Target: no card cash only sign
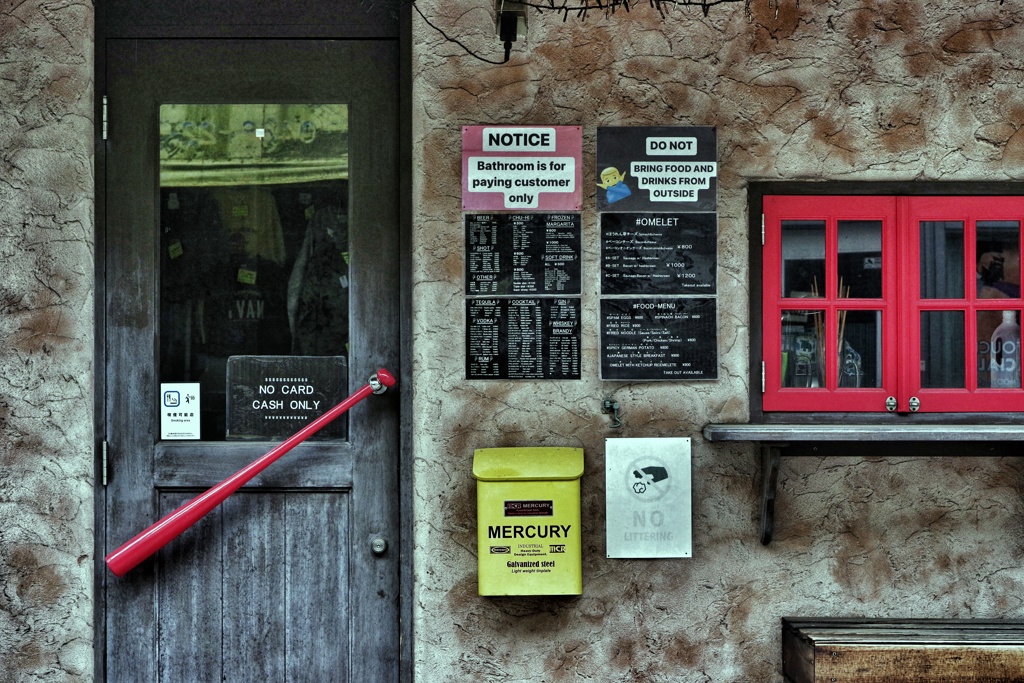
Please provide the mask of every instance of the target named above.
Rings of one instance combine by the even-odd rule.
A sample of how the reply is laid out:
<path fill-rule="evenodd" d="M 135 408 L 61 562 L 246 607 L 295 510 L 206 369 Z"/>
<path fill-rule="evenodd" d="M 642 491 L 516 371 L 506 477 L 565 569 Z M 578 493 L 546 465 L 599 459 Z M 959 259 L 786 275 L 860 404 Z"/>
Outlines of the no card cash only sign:
<path fill-rule="evenodd" d="M 582 593 L 580 510 L 580 481 L 583 471 L 583 450 L 576 448 L 525 447 L 480 449 L 474 453 L 473 474 L 477 481 L 478 525 L 478 593 L 487 596 L 528 595 L 578 595 Z"/>

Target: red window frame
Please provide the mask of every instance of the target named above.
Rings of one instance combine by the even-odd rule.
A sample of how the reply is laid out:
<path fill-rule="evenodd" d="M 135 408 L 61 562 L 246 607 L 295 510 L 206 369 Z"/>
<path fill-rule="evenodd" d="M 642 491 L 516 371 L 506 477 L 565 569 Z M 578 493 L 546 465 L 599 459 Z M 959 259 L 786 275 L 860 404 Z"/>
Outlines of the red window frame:
<path fill-rule="evenodd" d="M 1015 412 L 1024 410 L 1024 388 L 979 388 L 977 315 L 979 311 L 1016 310 L 1020 319 L 1021 299 L 979 299 L 976 289 L 976 227 L 978 221 L 1017 221 L 1018 245 L 1024 220 L 1024 197 L 1002 196 L 834 196 L 764 195 L 763 200 L 764 227 L 762 289 L 762 349 L 764 389 L 761 408 L 766 412 L 888 412 L 887 401 L 896 400 L 896 412 Z M 881 221 L 882 299 L 841 298 L 837 279 L 839 247 L 838 226 L 841 221 Z M 920 221 L 959 221 L 963 223 L 963 298 L 921 299 Z M 782 320 L 784 311 L 820 310 L 824 312 L 825 386 L 809 388 L 782 387 Z M 838 331 L 841 311 L 880 311 L 881 379 L 880 387 L 838 387 Z M 964 320 L 963 348 L 965 388 L 922 388 L 922 312 L 926 311 L 950 311 L 962 313 Z M 786 221 L 822 221 L 825 226 L 825 283 L 817 298 L 783 297 L 782 224 Z"/>

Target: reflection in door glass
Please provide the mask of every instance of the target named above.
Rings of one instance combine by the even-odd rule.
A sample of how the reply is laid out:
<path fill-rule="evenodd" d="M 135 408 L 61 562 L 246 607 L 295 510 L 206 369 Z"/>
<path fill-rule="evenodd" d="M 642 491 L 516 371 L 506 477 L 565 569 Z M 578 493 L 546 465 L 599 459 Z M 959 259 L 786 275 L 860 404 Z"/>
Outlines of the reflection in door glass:
<path fill-rule="evenodd" d="M 824 350 L 825 341 L 824 332 L 824 322 L 825 318 L 823 310 L 788 310 L 782 312 L 782 335 L 781 386 L 793 388 L 823 388 L 825 375 Z"/>
<path fill-rule="evenodd" d="M 960 221 L 921 221 L 920 226 L 920 286 L 922 299 L 951 298 L 961 298 L 965 297 L 964 276 L 964 224 Z"/>
<path fill-rule="evenodd" d="M 838 349 L 837 384 L 838 388 L 880 388 L 882 375 L 881 358 L 881 311 L 863 310 L 839 310 L 837 314 L 838 322 L 838 335 L 836 348 Z"/>
<path fill-rule="evenodd" d="M 1020 288 L 1020 225 L 1018 221 L 978 221 L 976 231 L 977 298 L 1019 298 L 1021 293 Z"/>
<path fill-rule="evenodd" d="M 826 229 L 824 221 L 816 220 L 801 221 L 787 220 L 781 223 L 782 279 L 782 297 L 825 297 L 825 251 Z"/>
<path fill-rule="evenodd" d="M 964 311 L 921 311 L 921 388 L 965 388 L 965 358 Z"/>
<path fill-rule="evenodd" d="M 838 259 L 837 263 L 838 277 L 837 289 L 839 298 L 882 298 L 882 221 L 860 221 L 840 220 L 837 225 L 838 239 Z"/>
<path fill-rule="evenodd" d="M 982 388 L 1021 388 L 1021 347 L 1020 312 L 1016 310 L 982 310 L 977 312 L 978 366 L 977 387 Z"/>
<path fill-rule="evenodd" d="M 346 356 L 348 340 L 348 106 L 339 104 L 229 105 L 166 105 L 160 106 L 160 382 L 200 382 L 202 439 L 225 439 L 227 357 L 241 355 Z"/>

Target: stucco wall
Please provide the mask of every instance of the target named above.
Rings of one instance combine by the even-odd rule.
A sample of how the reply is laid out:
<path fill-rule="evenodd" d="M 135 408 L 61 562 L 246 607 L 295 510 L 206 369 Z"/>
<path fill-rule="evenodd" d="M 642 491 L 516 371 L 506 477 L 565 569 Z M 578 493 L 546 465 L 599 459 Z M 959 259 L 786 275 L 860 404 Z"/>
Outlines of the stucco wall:
<path fill-rule="evenodd" d="M 516 45 L 509 65 L 485 65 L 414 17 L 414 260 L 416 669 L 418 681 L 781 681 L 780 616 L 1022 617 L 1024 464 L 1008 458 L 851 457 L 832 447 L 829 456 L 783 459 L 775 542 L 764 548 L 757 540 L 757 457 L 753 446 L 710 444 L 700 437 L 705 423 L 744 421 L 749 411 L 747 185 L 750 180 L 1004 180 L 1024 177 L 1024 12 L 1010 2 L 751 0 L 749 16 L 741 3 L 670 10 L 664 18 L 645 4 L 609 19 L 594 13 L 584 22 L 554 14 L 531 14 L 528 41 Z M 485 123 L 582 125 L 584 133 L 584 179 L 594 177 L 595 130 L 602 125 L 708 125 L 717 127 L 719 146 L 719 380 L 710 382 L 616 383 L 598 381 L 598 250 L 593 188 L 584 183 L 584 368 L 581 382 L 464 380 L 462 223 L 459 193 L 461 125 Z M 578 599 L 491 599 L 476 596 L 475 483 L 470 475 L 474 448 L 515 445 L 580 446 L 587 452 L 583 483 L 584 595 Z M 606 559 L 604 545 L 604 441 L 605 437 L 693 436 L 694 559 L 632 562 Z M 503 56 L 490 24 L 489 1 L 421 0 L 416 4 L 437 27 L 493 60 Z M 613 431 L 599 407 L 604 396 L 614 396 L 622 406 L 623 429 Z"/>
<path fill-rule="evenodd" d="M 595 14 L 585 22 L 532 13 L 528 42 L 517 44 L 508 66 L 483 65 L 415 18 L 415 388 L 416 668 L 418 680 L 779 681 L 778 617 L 788 614 L 1021 618 L 1024 466 L 1012 459 L 808 458 L 784 460 L 775 542 L 764 548 L 756 540 L 756 455 L 751 447 L 706 444 L 699 433 L 707 422 L 743 421 L 747 410 L 747 261 L 745 183 L 753 179 L 1018 179 L 1024 174 L 1023 16 L 1012 3 L 853 3 L 780 0 L 778 18 L 767 0 L 752 0 L 749 18 L 740 3 L 713 7 L 706 19 L 697 8 L 672 10 L 664 20 L 645 6 L 607 20 Z M 585 197 L 585 378 L 577 382 L 468 382 L 463 379 L 461 214 L 458 194 L 460 125 L 493 122 L 583 125 L 585 178 L 592 173 L 597 125 L 714 125 L 718 128 L 720 172 L 720 380 L 696 384 L 604 383 L 597 380 L 597 231 L 592 192 Z M 92 4 L 31 1 L 0 6 L 0 537 L 0 681 L 89 679 L 92 635 Z M 579 599 L 492 599 L 475 596 L 475 487 L 469 473 L 473 448 L 519 444 L 584 447 L 585 594 Z M 625 561 L 604 559 L 603 441 L 605 437 L 691 435 L 694 442 L 694 560 Z M 419 0 L 419 7 L 445 31 L 497 60 L 501 49 L 488 29 L 487 1 Z M 624 428 L 612 431 L 599 401 L 610 394 L 622 403 Z"/>
<path fill-rule="evenodd" d="M 93 7 L 91 2 L 29 0 L 0 4 L 0 681 L 79 681 L 92 679 L 93 437 L 92 363 L 93 345 L 93 180 L 92 165 Z"/>

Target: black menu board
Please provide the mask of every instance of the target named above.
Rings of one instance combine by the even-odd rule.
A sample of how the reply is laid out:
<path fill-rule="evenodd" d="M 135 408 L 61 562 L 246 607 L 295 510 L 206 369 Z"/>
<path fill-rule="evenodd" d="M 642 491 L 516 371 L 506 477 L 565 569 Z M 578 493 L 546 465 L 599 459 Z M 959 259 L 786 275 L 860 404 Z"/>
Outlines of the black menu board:
<path fill-rule="evenodd" d="M 466 303 L 466 375 L 468 379 L 579 379 L 581 348 L 580 319 L 581 311 L 580 298 L 531 297 L 527 298 L 467 298 Z"/>
<path fill-rule="evenodd" d="M 713 213 L 603 213 L 601 217 L 601 295 L 654 295 L 699 294 L 712 295 L 716 293 L 717 242 L 717 215 Z"/>
<path fill-rule="evenodd" d="M 609 298 L 601 300 L 601 379 L 608 380 L 704 380 L 717 378 L 716 297 L 666 297 L 662 298 Z"/>
<path fill-rule="evenodd" d="M 466 280 L 465 290 L 468 295 L 496 296 L 511 295 L 579 295 L 581 291 L 581 221 L 580 214 L 548 213 L 524 214 L 465 214 Z"/>

